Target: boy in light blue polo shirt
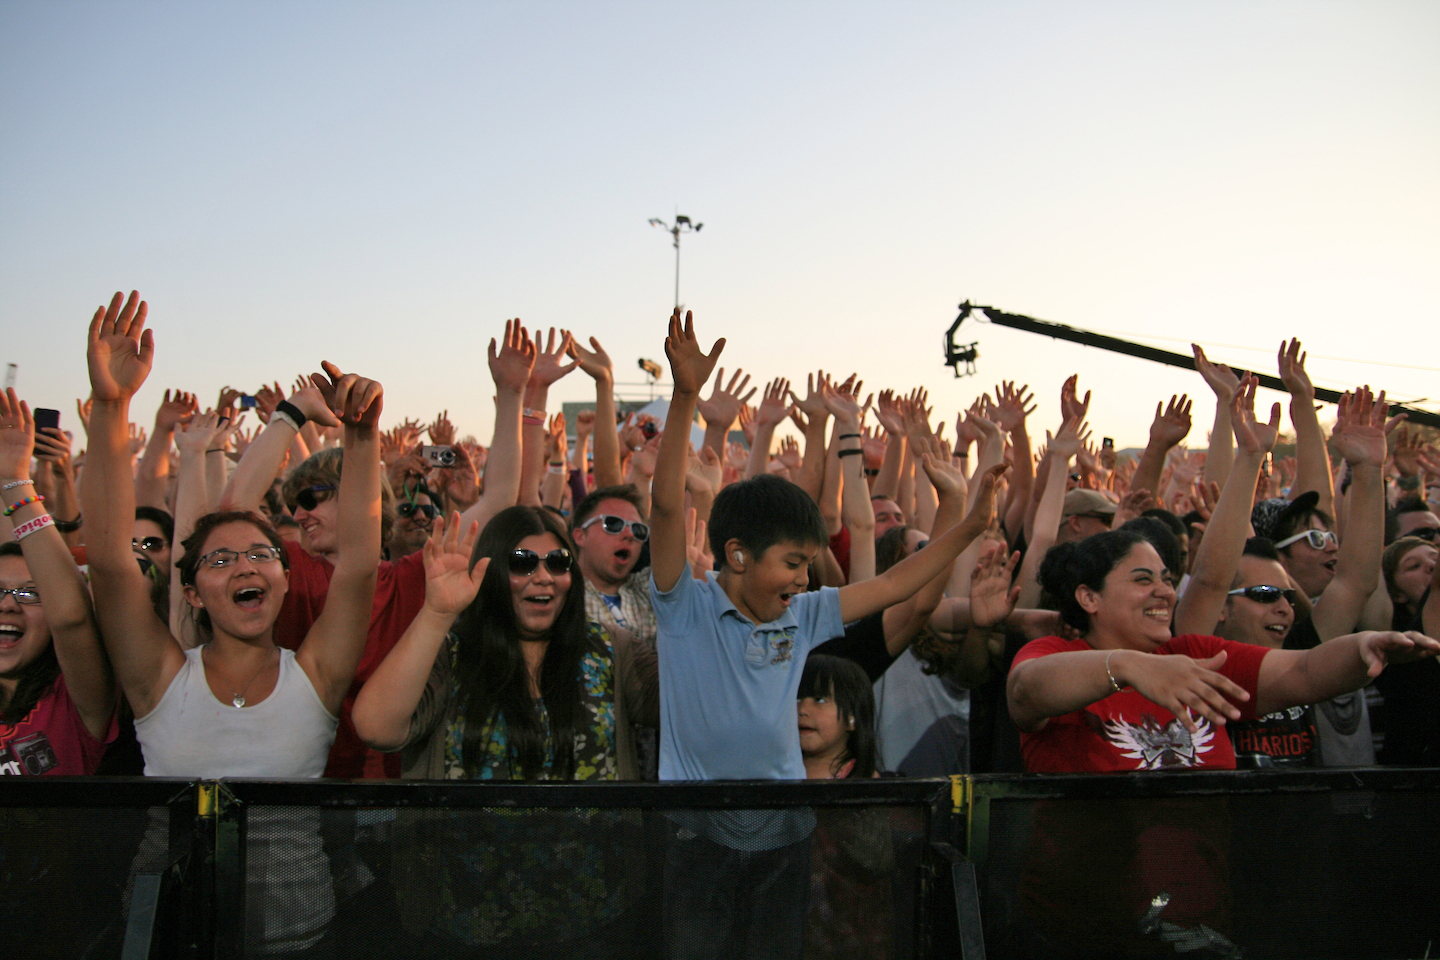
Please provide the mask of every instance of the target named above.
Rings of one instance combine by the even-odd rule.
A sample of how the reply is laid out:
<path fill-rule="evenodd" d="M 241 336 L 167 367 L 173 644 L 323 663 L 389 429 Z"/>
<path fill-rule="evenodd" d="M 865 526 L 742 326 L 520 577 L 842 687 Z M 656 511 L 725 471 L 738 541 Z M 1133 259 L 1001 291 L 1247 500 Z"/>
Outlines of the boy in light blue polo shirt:
<path fill-rule="evenodd" d="M 810 564 L 829 539 L 817 505 L 799 487 L 767 475 L 727 486 L 715 499 L 709 523 L 710 543 L 719 569 L 695 581 L 687 561 L 684 506 L 689 430 L 699 396 L 724 346 L 722 339 L 705 355 L 695 337 L 692 314 L 672 316 L 665 346 L 675 384 L 652 483 L 651 586 L 657 621 L 662 725 L 660 772 L 661 780 L 804 779 L 795 703 L 805 658 L 814 646 L 843 632 L 843 625 L 908 599 L 942 571 L 989 525 L 994 505 L 994 484 L 1003 467 L 984 476 L 966 519 L 879 577 L 807 594 Z M 665 938 L 669 955 L 690 957 L 799 957 L 808 883 L 811 815 L 774 811 L 671 813 L 672 839 L 666 863 Z M 849 444 L 858 452 L 859 406 L 844 402 L 836 413 L 842 459 Z"/>

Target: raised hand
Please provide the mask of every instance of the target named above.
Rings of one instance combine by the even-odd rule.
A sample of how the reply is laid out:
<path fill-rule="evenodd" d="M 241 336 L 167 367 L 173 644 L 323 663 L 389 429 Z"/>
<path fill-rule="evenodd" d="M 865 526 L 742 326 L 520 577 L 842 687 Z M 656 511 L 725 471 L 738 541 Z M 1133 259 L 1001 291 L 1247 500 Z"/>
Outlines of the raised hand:
<path fill-rule="evenodd" d="M 1078 373 L 1066 380 L 1062 386 L 1060 401 L 1061 405 L 1062 420 L 1073 420 L 1077 423 L 1084 421 L 1091 399 L 1091 393 L 1088 389 L 1082 401 L 1078 396 Z"/>
<path fill-rule="evenodd" d="M 1418 659 L 1435 657 L 1440 651 L 1440 642 L 1417 631 L 1409 631 L 1402 633 L 1390 631 L 1371 631 L 1360 634 L 1359 652 L 1362 659 L 1367 665 L 1367 674 L 1372 677 L 1377 677 L 1388 663 L 1406 662 Z"/>
<path fill-rule="evenodd" d="M 716 424 L 724 424 L 727 431 L 741 415 L 742 411 L 756 392 L 756 388 L 747 389 L 751 378 L 741 369 L 737 368 L 732 375 L 728 384 L 723 386 L 724 380 L 724 367 L 717 371 L 710 398 L 697 400 L 697 409 L 707 425 Z"/>
<path fill-rule="evenodd" d="M 1277 356 L 1280 377 L 1287 389 L 1296 400 L 1301 400 L 1313 404 L 1315 397 L 1315 389 L 1304 367 L 1307 354 L 1302 352 L 1300 340 L 1292 338 L 1288 343 L 1282 341 Z"/>
<path fill-rule="evenodd" d="M 1150 429 L 1150 437 L 1152 441 L 1161 442 L 1168 448 L 1180 443 L 1189 433 L 1191 426 L 1191 413 L 1192 403 L 1186 394 L 1174 395 L 1166 405 L 1157 404 L 1156 414 Z"/>
<path fill-rule="evenodd" d="M 277 381 L 273 384 L 263 384 L 254 395 L 256 400 L 255 409 L 258 418 L 264 423 L 268 424 L 273 413 L 280 402 L 286 398 L 282 387 Z"/>
<path fill-rule="evenodd" d="M 755 443 L 756 425 L 756 413 L 755 408 L 747 404 L 742 406 L 739 415 L 739 426 L 746 441 L 752 448 Z"/>
<path fill-rule="evenodd" d="M 13 388 L 7 388 L 0 398 L 0 478 L 8 480 L 30 480 L 30 463 L 35 443 L 35 429 L 33 417 L 27 404 L 19 400 Z M 17 496 L 11 497 L 7 503 L 22 499 L 29 491 L 16 490 Z"/>
<path fill-rule="evenodd" d="M 488 348 L 488 365 L 496 388 L 517 393 L 523 391 L 531 376 L 537 357 L 537 346 L 529 337 L 520 319 L 506 320 L 504 335 L 499 345 L 493 337 Z"/>
<path fill-rule="evenodd" d="M 1140 516 L 1143 512 L 1156 506 L 1155 498 L 1150 491 L 1143 489 L 1137 489 L 1129 491 L 1121 497 L 1117 505 L 1117 509 L 1111 524 L 1112 528 L 1117 529 L 1130 520 Z"/>
<path fill-rule="evenodd" d="M 324 373 L 315 373 L 311 375 L 312 382 L 321 393 L 333 414 L 346 425 L 374 428 L 383 408 L 383 388 L 378 382 L 360 377 L 355 374 L 345 374 L 333 363 L 326 361 L 321 364 Z"/>
<path fill-rule="evenodd" d="M 1033 395 L 1029 391 L 1028 385 L 1022 385 L 1017 388 L 1013 382 L 1005 381 L 996 386 L 996 398 L 991 410 L 991 418 L 1004 432 L 1011 433 L 1024 426 L 1026 419 L 1036 408 Z"/>
<path fill-rule="evenodd" d="M 128 425 L 128 434 L 129 450 L 132 457 L 139 456 L 146 446 L 148 439 L 147 434 L 143 427 L 133 422 Z"/>
<path fill-rule="evenodd" d="M 682 321 L 678 306 L 670 317 L 668 334 L 665 343 L 665 351 L 672 370 L 672 378 L 676 391 L 698 396 L 713 370 L 725 344 L 725 338 L 716 340 L 708 354 L 702 351 L 694 330 L 693 312 L 687 310 Z"/>
<path fill-rule="evenodd" d="M 792 404 L 808 420 L 812 420 L 818 416 L 824 418 L 827 414 L 828 408 L 823 396 L 823 390 L 829 379 L 822 370 L 815 374 L 807 374 L 807 395 L 802 399 L 792 391 L 789 395 Z"/>
<path fill-rule="evenodd" d="M 592 336 L 589 340 L 592 350 L 587 350 L 582 347 L 572 337 L 569 342 L 569 354 L 578 364 L 581 370 L 598 382 L 613 383 L 613 363 L 607 353 L 596 338 Z"/>
<path fill-rule="evenodd" d="M 1397 437 L 1392 454 L 1394 464 L 1397 471 L 1401 476 L 1408 477 L 1418 476 L 1420 469 L 1419 457 L 1425 446 L 1424 438 L 1416 431 L 1402 429 Z"/>
<path fill-rule="evenodd" d="M 885 389 L 878 394 L 875 408 L 876 416 L 882 427 L 892 436 L 903 437 L 905 429 L 903 411 L 900 405 L 901 401 L 891 390 Z"/>
<path fill-rule="evenodd" d="M 576 427 L 577 443 L 593 434 L 596 418 L 595 409 L 584 409 L 577 412 L 576 419 Z"/>
<path fill-rule="evenodd" d="M 784 378 L 776 378 L 767 385 L 756 415 L 757 426 L 776 426 L 786 418 L 789 407 L 786 397 L 789 392 L 789 381 Z"/>
<path fill-rule="evenodd" d="M 158 408 L 155 419 L 154 428 L 157 433 L 168 433 L 174 430 L 177 424 L 187 421 L 198 412 L 198 404 L 195 395 L 178 390 L 173 391 L 166 389 L 162 402 Z"/>
<path fill-rule="evenodd" d="M 1050 453 L 1069 459 L 1074 457 L 1078 452 L 1081 446 L 1080 434 L 1083 426 L 1080 422 L 1067 418 L 1062 424 L 1058 433 L 1052 437 L 1047 430 L 1047 445 Z"/>
<path fill-rule="evenodd" d="M 545 349 L 538 353 L 530 377 L 531 381 L 541 386 L 547 387 L 567 375 L 579 365 L 579 360 L 573 360 L 569 363 L 564 363 L 562 358 L 572 354 L 573 337 L 568 330 L 559 330 L 559 343 L 557 347 L 557 330 L 552 326 L 549 331 Z"/>
<path fill-rule="evenodd" d="M 1240 452 L 1265 454 L 1273 450 L 1277 440 L 1281 414 L 1279 402 L 1272 405 L 1268 424 L 1257 422 L 1254 406 L 1255 393 L 1258 386 L 1258 379 L 1251 373 L 1239 381 L 1230 403 L 1232 429 L 1236 439 L 1237 448 Z"/>
<path fill-rule="evenodd" d="M 139 299 L 138 292 L 132 291 L 127 301 L 119 291 L 115 294 L 108 308 L 98 308 L 90 324 L 87 341 L 87 362 L 91 383 L 93 400 L 105 402 L 126 399 L 133 396 L 144 383 L 150 371 L 154 356 L 153 333 L 145 327 L 149 306 Z"/>
<path fill-rule="evenodd" d="M 426 429 L 432 444 L 448 446 L 455 444 L 456 430 L 453 424 L 448 418 L 448 409 L 438 414 L 436 418 Z"/>
<path fill-rule="evenodd" d="M 462 538 L 460 532 L 462 526 L 458 512 L 453 512 L 448 519 L 442 514 L 436 516 L 430 535 L 422 551 L 426 580 L 425 607 L 432 612 L 446 616 L 456 616 L 474 601 L 490 561 L 488 557 L 481 557 L 471 570 L 470 559 L 474 543 L 479 533 L 479 523 L 472 521 Z"/>
<path fill-rule="evenodd" d="M 223 386 L 219 393 L 215 409 L 222 416 L 232 416 L 236 404 L 242 396 L 241 392 L 229 386 Z"/>
<path fill-rule="evenodd" d="M 864 410 L 859 400 L 859 385 L 854 383 L 853 378 L 840 385 L 832 384 L 827 378 L 819 386 L 819 395 L 824 408 L 840 422 L 859 426 Z M 864 407 L 869 405 L 868 399 Z M 883 441 L 881 454 L 883 457 Z"/>
<path fill-rule="evenodd" d="M 939 497 L 966 493 L 966 483 L 964 473 L 953 459 L 950 445 L 942 439 L 933 435 L 916 440 L 916 453 L 921 456 L 921 465 Z"/>
<path fill-rule="evenodd" d="M 556 413 L 551 417 L 545 437 L 547 457 L 550 462 L 563 461 L 566 456 L 568 445 L 565 414 L 561 411 Z"/>
<path fill-rule="evenodd" d="M 1010 554 L 1007 560 L 1005 544 L 991 542 L 987 544 L 971 574 L 970 597 L 970 615 L 972 625 L 982 629 L 988 629 L 999 625 L 1013 612 L 1021 590 L 1019 583 L 1012 586 L 1015 570 L 1020 559 L 1019 551 Z"/>
<path fill-rule="evenodd" d="M 792 471 L 792 477 L 796 475 L 802 466 L 801 452 L 797 441 L 791 437 L 783 437 L 781 441 L 778 459 L 788 470 Z"/>
<path fill-rule="evenodd" d="M 1219 402 L 1229 405 L 1240 385 L 1240 377 L 1228 366 L 1221 364 L 1215 364 L 1209 361 L 1200 345 L 1191 343 L 1197 371 L 1211 388 Z"/>
<path fill-rule="evenodd" d="M 1387 428 L 1387 406 L 1383 390 L 1377 399 L 1366 385 L 1343 394 L 1338 405 L 1337 418 L 1331 437 L 1331 445 L 1351 465 L 1383 465 L 1386 456 L 1387 434 L 1398 424 L 1398 420 Z"/>
<path fill-rule="evenodd" d="M 91 411 L 93 406 L 93 400 L 89 398 L 82 400 L 77 397 L 76 404 L 77 415 L 88 438 L 88 431 Z"/>

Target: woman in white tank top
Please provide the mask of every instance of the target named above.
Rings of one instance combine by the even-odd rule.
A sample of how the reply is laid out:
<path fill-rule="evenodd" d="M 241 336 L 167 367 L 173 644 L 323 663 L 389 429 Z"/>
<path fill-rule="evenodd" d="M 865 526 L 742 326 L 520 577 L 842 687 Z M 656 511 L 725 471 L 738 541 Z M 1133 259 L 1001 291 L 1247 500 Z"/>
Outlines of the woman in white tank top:
<path fill-rule="evenodd" d="M 133 292 L 126 303 L 118 292 L 108 307 L 97 311 L 90 325 L 87 353 L 94 401 L 82 499 L 97 618 L 118 679 L 134 711 L 148 775 L 196 777 L 249 776 L 300 778 L 321 776 L 340 710 L 365 645 L 380 550 L 380 462 L 377 423 L 382 406 L 381 385 L 325 364 L 326 375 L 313 375 L 314 386 L 282 404 L 272 419 L 299 429 L 308 418 L 329 426 L 344 425 L 345 468 L 338 491 L 313 491 L 337 497 L 339 551 L 325 608 L 296 653 L 277 648 L 272 636 L 289 580 L 283 544 L 264 518 L 250 513 L 214 513 L 199 518 L 178 563 L 185 601 L 196 615 L 205 643 L 187 652 L 153 612 L 147 580 L 135 562 L 131 547 L 134 501 L 127 433 L 129 401 L 147 378 L 153 354 L 152 333 L 145 329 L 147 307 Z M 251 816 L 248 885 L 260 909 L 247 909 L 247 938 L 258 952 L 275 953 L 307 949 L 321 938 L 333 910 L 327 866 L 314 828 L 297 822 L 259 823 Z M 300 876 L 282 893 L 266 875 L 269 848 L 285 849 L 293 877 L 296 844 L 309 847 L 314 877 Z M 255 444 L 291 442 L 288 430 L 267 430 Z M 297 897 L 295 887 L 314 881 L 325 894 Z"/>

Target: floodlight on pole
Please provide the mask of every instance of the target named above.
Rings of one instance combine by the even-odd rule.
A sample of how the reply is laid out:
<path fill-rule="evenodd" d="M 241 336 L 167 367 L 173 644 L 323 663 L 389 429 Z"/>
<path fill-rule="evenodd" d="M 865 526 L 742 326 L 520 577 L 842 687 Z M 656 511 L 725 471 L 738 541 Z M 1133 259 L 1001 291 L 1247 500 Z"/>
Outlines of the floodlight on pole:
<path fill-rule="evenodd" d="M 679 309 L 680 236 L 682 232 L 699 232 L 703 227 L 703 223 L 695 223 L 687 216 L 677 214 L 673 225 L 658 218 L 650 218 L 648 222 L 653 226 L 660 226 L 672 235 L 676 256 L 675 279 L 675 307 Z"/>

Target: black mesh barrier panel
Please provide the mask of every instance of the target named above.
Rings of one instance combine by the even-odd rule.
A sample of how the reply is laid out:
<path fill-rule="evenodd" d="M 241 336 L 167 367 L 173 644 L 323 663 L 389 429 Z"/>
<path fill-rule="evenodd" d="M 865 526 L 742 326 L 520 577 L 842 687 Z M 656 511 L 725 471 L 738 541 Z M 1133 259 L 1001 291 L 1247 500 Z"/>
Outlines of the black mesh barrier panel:
<path fill-rule="evenodd" d="M 107 796 L 102 782 L 93 778 L 35 778 L 8 778 L 0 795 L 0 957 L 81 960 L 118 957 L 122 952 L 138 876 L 147 873 L 156 878 L 179 873 L 190 850 L 189 820 L 184 817 L 172 827 L 169 803 L 178 793 L 185 812 L 193 818 L 194 798 L 185 788 L 156 781 L 136 789 L 121 784 Z M 141 849 L 152 824 L 159 824 L 164 838 L 149 854 Z"/>
<path fill-rule="evenodd" d="M 231 813 L 222 815 L 221 832 L 232 831 L 244 853 L 243 916 L 229 916 L 234 901 L 218 897 L 216 929 L 240 942 L 233 952 L 222 945 L 221 955 L 367 958 L 450 957 L 599 958 L 719 957 L 908 958 L 929 955 L 923 921 L 937 797 L 948 797 L 948 783 L 902 784 L 885 795 L 839 789 L 795 792 L 796 785 L 737 785 L 725 807 L 694 806 L 696 790 L 720 797 L 717 785 L 598 788 L 593 785 L 533 786 L 365 784 L 363 804 L 337 787 L 224 782 Z"/>
<path fill-rule="evenodd" d="M 1044 778 L 978 784 L 971 852 L 977 861 L 986 953 L 989 958 L 1213 957 L 1280 958 L 1416 958 L 1440 955 L 1440 908 L 1431 892 L 1440 853 L 1440 791 L 1435 772 L 1317 771 L 1312 774 L 1144 774 L 1134 777 Z"/>

